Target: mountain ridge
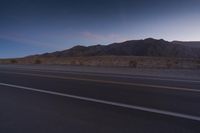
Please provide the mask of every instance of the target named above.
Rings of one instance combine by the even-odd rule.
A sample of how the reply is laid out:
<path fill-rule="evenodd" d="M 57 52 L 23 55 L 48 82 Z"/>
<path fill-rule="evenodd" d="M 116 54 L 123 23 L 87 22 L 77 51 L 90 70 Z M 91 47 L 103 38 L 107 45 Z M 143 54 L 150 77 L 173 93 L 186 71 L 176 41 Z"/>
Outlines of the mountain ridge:
<path fill-rule="evenodd" d="M 113 56 L 111 55 L 118 56 L 140 56 L 161 57 L 165 57 L 186 58 L 200 58 L 200 48 L 192 47 L 189 46 L 180 41 L 173 41 L 171 42 L 160 39 L 146 38 L 148 39 L 140 40 L 129 40 L 124 42 L 108 44 L 109 45 L 102 45 L 98 44 L 98 45 L 87 46 L 77 45 L 69 49 L 64 50 L 62 51 L 58 51 L 50 53 L 47 53 L 39 55 L 34 55 L 34 56 L 41 57 L 75 57 L 96 56 Z M 33 56 L 29 56 L 32 57 L 34 57 Z"/>

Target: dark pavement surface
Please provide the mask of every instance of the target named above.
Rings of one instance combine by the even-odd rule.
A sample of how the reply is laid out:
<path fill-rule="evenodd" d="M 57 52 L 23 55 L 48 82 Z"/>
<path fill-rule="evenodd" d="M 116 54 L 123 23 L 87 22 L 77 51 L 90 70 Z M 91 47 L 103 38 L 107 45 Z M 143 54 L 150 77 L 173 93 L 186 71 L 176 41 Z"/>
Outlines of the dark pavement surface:
<path fill-rule="evenodd" d="M 0 133 L 21 133 L 25 132 L 34 133 L 91 133 L 172 133 L 200 133 L 200 121 L 188 119 L 172 116 L 131 109 L 81 100 L 65 97 L 47 94 L 0 85 Z M 197 81 L 173 79 L 169 80 L 143 77 L 138 78 L 133 76 L 120 76 L 90 73 L 81 73 L 49 71 L 34 71 L 30 69 L 25 70 L 21 69 L 1 67 L 0 70 L 0 83 L 3 83 L 28 87 L 62 93 L 114 102 L 157 109 L 200 117 L 200 92 L 179 90 L 172 90 L 164 88 L 146 87 L 120 83 L 136 83 L 138 84 L 166 86 L 176 87 L 200 90 L 200 82 Z M 88 80 L 84 81 L 78 79 L 87 79 L 98 80 L 98 82 Z M 103 82 L 104 81 L 112 81 L 111 83 Z M 112 84 L 113 81 L 120 84 Z M 41 75 L 46 75 L 46 77 L 39 76 Z M 67 77 L 66 79 L 62 77 Z"/>

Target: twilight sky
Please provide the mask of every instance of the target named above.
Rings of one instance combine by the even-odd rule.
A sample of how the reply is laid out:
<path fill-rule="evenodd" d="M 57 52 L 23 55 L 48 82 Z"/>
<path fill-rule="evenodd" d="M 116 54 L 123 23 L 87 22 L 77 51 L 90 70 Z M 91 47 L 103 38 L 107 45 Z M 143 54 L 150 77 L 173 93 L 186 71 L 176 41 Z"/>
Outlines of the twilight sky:
<path fill-rule="evenodd" d="M 200 41 L 200 0 L 0 0 L 0 58 L 19 57 L 27 55 L 66 49 L 78 44 L 81 45 L 106 44 L 128 40 L 141 39 L 151 37 L 159 39 L 162 38 L 169 41 L 173 40 L 192 41 Z"/>

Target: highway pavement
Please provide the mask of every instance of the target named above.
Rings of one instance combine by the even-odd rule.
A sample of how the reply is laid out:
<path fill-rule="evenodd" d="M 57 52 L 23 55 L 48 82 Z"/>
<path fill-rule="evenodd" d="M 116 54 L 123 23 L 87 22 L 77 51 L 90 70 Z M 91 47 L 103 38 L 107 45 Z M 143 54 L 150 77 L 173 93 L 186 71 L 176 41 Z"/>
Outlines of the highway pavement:
<path fill-rule="evenodd" d="M 160 77 L 131 75 L 109 74 L 65 71 L 24 68 L 1 66 L 0 69 L 0 133 L 22 133 L 26 132 L 31 133 L 102 133 L 200 133 L 200 80 Z"/>

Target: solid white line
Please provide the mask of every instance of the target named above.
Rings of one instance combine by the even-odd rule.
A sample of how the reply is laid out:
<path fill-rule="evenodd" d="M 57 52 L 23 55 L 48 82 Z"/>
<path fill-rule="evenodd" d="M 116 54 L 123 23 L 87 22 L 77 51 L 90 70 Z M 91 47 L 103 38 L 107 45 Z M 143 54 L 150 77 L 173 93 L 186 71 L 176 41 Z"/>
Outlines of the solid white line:
<path fill-rule="evenodd" d="M 179 87 L 168 86 L 158 85 L 144 84 L 138 83 L 122 82 L 116 81 L 102 80 L 94 79 L 84 78 L 68 77 L 58 76 L 54 75 L 50 75 L 36 74 L 26 73 L 16 72 L 12 72 L 0 71 L 2 73 L 6 73 L 22 75 L 31 76 L 46 78 L 62 79 L 65 80 L 75 80 L 91 82 L 102 83 L 108 84 L 125 85 L 131 86 L 146 87 L 156 88 L 161 89 L 159 88 L 165 89 L 179 91 L 184 91 L 191 92 L 200 93 L 200 89 L 195 89 Z"/>
<path fill-rule="evenodd" d="M 76 99 L 86 101 L 98 103 L 109 105 L 125 108 L 136 110 L 138 110 L 153 113 L 164 115 L 175 117 L 186 119 L 198 121 L 200 121 L 200 117 L 198 116 L 189 115 L 175 112 L 168 111 L 162 110 L 151 108 L 140 106 L 131 105 L 122 103 L 108 101 L 85 97 L 73 95 L 57 92 L 56 92 L 45 90 L 38 89 L 27 87 L 16 85 L 4 83 L 0 83 L 1 86 L 4 86 L 16 88 L 26 90 L 38 92 L 48 94 L 60 96 Z"/>

